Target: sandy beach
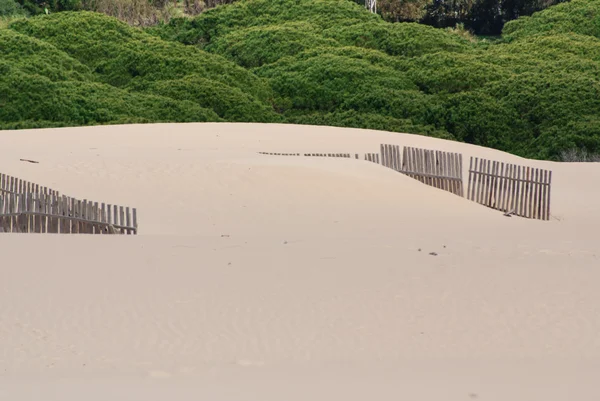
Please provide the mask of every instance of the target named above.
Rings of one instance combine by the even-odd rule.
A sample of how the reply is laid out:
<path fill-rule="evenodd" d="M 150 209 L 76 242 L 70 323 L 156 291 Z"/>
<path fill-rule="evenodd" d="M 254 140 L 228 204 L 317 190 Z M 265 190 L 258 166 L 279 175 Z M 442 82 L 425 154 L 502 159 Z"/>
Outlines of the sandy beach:
<path fill-rule="evenodd" d="M 390 400 L 600 400 L 600 364 L 600 163 L 558 163 L 528 160 L 496 150 L 421 136 L 354 129 L 285 125 L 205 123 L 108 126 L 0 132 L 0 171 L 77 197 L 138 208 L 138 236 L 2 234 L 0 240 L 0 398 L 4 400 Z M 378 152 L 381 143 L 463 153 L 465 179 L 471 156 L 553 170 L 551 221 L 510 217 L 375 164 L 352 159 L 269 156 L 257 152 Z"/>

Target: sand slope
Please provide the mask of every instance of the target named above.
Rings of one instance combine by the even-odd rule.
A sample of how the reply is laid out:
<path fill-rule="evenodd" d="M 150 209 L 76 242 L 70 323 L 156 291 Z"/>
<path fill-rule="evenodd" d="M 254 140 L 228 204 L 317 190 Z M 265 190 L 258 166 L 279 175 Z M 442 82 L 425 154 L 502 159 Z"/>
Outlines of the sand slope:
<path fill-rule="evenodd" d="M 558 164 L 526 160 L 494 150 L 418 136 L 339 128 L 252 124 L 161 124 L 0 132 L 0 170 L 77 197 L 138 207 L 140 236 L 0 235 L 0 399 L 98 399 L 272 399 L 386 399 L 597 400 L 600 396 L 595 380 L 600 372 L 600 244 L 600 164 Z M 381 142 L 460 152 L 466 161 L 470 155 L 553 169 L 552 220 L 547 222 L 505 217 L 500 213 L 425 185 L 380 166 L 355 160 L 265 156 L 256 152 L 376 152 Z M 19 162 L 20 158 L 38 160 L 39 164 Z"/>

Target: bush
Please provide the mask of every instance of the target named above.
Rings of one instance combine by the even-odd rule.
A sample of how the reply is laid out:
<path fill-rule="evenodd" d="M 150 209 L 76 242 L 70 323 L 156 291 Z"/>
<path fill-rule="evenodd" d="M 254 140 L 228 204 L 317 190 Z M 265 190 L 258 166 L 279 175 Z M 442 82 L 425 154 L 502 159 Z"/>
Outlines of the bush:
<path fill-rule="evenodd" d="M 262 100 L 268 99 L 271 95 L 268 85 L 249 72 L 221 57 L 176 43 L 166 42 L 135 29 L 118 20 L 98 13 L 84 12 L 63 13 L 17 22 L 11 25 L 12 29 L 52 44 L 87 66 L 96 73 L 101 81 L 117 87 L 125 87 L 135 83 L 138 87 L 143 86 L 138 81 L 153 82 L 159 80 L 179 79 L 192 74 L 200 74 L 204 77 L 237 88 Z"/>
<path fill-rule="evenodd" d="M 514 40 L 536 35 L 542 35 L 562 33 L 575 33 L 600 38 L 600 0 L 574 0 L 557 5 L 536 13 L 529 17 L 523 17 L 509 22 L 504 26 L 502 34 L 506 40 Z"/>
<path fill-rule="evenodd" d="M 27 13 L 23 9 L 20 4 L 13 0 L 0 0 L 0 18 L 6 17 L 18 17 L 23 16 Z"/>
<path fill-rule="evenodd" d="M 142 118 L 146 121 L 159 122 L 176 121 L 181 122 L 204 121 L 220 121 L 219 117 L 211 110 L 202 108 L 191 102 L 177 101 L 164 97 L 132 93 L 100 83 L 71 81 L 61 82 L 54 82 L 47 78 L 37 75 L 31 75 L 18 71 L 13 71 L 0 77 L 0 104 L 5 104 L 0 110 L 0 120 L 4 123 L 14 123 L 22 120 L 58 122 L 67 125 L 90 125 L 110 123 L 124 119 Z"/>
<path fill-rule="evenodd" d="M 285 58 L 275 63 L 256 70 L 257 75 L 267 78 L 276 92 L 281 97 L 290 99 L 293 108 L 297 109 L 320 110 L 332 111 L 344 103 L 347 97 L 366 92 L 374 92 L 384 88 L 400 90 L 417 90 L 415 86 L 408 77 L 396 70 L 386 65 L 377 65 L 366 60 L 334 54 L 327 48 L 321 48 L 317 54 L 311 52 L 303 53 L 294 58 Z"/>
<path fill-rule="evenodd" d="M 204 108 L 211 109 L 220 117 L 227 121 L 244 122 L 282 122 L 281 117 L 274 112 L 272 107 L 260 102 L 251 96 L 237 88 L 233 88 L 221 83 L 196 76 L 190 76 L 175 80 L 162 80 L 154 82 L 145 87 L 146 92 L 168 97 L 172 99 L 190 101 Z"/>
<path fill-rule="evenodd" d="M 42 121 L 54 126 L 65 126 L 114 123 L 120 121 L 150 122 L 169 121 L 221 121 L 219 114 L 232 121 L 281 121 L 266 101 L 272 95 L 269 87 L 259 78 L 221 57 L 175 43 L 167 43 L 136 30 L 112 18 L 93 13 L 81 12 L 58 14 L 14 22 L 9 30 L 0 30 L 0 107 L 0 121 L 3 127 L 19 127 L 19 121 L 28 121 L 27 126 L 35 126 Z"/>
<path fill-rule="evenodd" d="M 275 25 L 263 27 L 256 27 L 241 29 L 217 38 L 204 48 L 205 50 L 222 55 L 235 62 L 239 65 L 246 68 L 254 68 L 273 63 L 286 56 L 294 56 L 306 50 L 320 46 L 340 46 L 335 40 L 326 38 L 316 33 L 316 28 L 311 24 L 304 22 L 286 24 L 285 26 Z"/>
<path fill-rule="evenodd" d="M 349 25 L 345 24 L 328 29 L 323 32 L 324 36 L 333 38 L 344 45 L 361 47 L 380 50 L 390 55 L 397 56 L 413 57 L 440 52 L 465 52 L 471 50 L 468 41 L 456 35 L 452 35 L 442 30 L 414 23 L 399 23 L 395 24 L 366 22 Z"/>
<path fill-rule="evenodd" d="M 523 156 L 559 160 L 564 149 L 584 149 L 590 153 L 600 153 L 600 41 L 597 34 L 597 6 L 600 0 L 575 0 L 507 25 L 505 41 L 480 41 L 461 33 L 408 23 L 389 24 L 349 0 L 247 0 L 219 7 L 188 20 L 179 19 L 142 31 L 100 14 L 85 12 L 69 12 L 14 22 L 0 37 L 0 124 L 5 127 L 33 124 L 108 124 L 117 121 L 238 121 L 289 122 L 402 131 L 449 138 L 499 149 Z"/>

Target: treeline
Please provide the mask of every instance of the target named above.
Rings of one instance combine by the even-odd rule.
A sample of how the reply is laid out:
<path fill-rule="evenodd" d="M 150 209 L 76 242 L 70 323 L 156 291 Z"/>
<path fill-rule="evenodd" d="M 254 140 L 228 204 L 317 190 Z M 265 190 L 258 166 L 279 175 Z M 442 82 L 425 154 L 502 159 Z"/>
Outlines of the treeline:
<path fill-rule="evenodd" d="M 505 23 L 523 16 L 528 16 L 535 12 L 567 0 L 377 0 L 379 14 L 388 22 L 417 22 L 437 27 L 450 27 L 461 26 L 478 35 L 499 35 Z M 133 25 L 147 26 L 168 21 L 172 18 L 195 15 L 219 5 L 230 4 L 240 0 L 71 0 L 0 0 L 0 16 L 25 14 L 34 15 L 52 12 L 84 10 L 100 12 L 116 17 Z M 348 0 L 364 6 L 366 0 Z"/>
<path fill-rule="evenodd" d="M 377 0 L 378 11 L 385 20 L 392 22 L 418 22 L 437 27 L 448 27 L 463 26 L 475 34 L 480 35 L 500 35 L 505 23 L 523 16 L 527 16 L 567 0 Z M 364 4 L 364 0 L 354 0 L 360 4 Z"/>
<path fill-rule="evenodd" d="M 583 149 L 590 154 L 600 154 L 600 0 L 573 0 L 506 24 L 501 41 L 478 40 L 453 29 L 439 29 L 415 23 L 389 23 L 349 0 L 245 0 L 204 12 L 194 18 L 180 18 L 142 30 L 95 12 L 63 12 L 15 21 L 0 31 L 0 128 L 17 128 L 145 122 L 213 121 L 274 122 L 365 128 L 428 135 L 490 147 L 531 158 L 556 159 L 567 149 Z"/>
<path fill-rule="evenodd" d="M 11 17 L 32 16 L 67 11 L 94 11 L 115 17 L 132 25 L 139 26 L 146 26 L 155 25 L 160 22 L 168 22 L 171 18 L 196 15 L 207 9 L 213 8 L 219 5 L 232 3 L 237 0 L 105 0 L 0 0 L 0 17 Z"/>

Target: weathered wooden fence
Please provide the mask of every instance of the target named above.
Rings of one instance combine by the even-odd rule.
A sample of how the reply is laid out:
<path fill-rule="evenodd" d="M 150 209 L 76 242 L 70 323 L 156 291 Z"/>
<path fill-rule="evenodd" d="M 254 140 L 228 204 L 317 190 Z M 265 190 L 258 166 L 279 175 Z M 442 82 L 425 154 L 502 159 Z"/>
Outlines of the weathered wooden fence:
<path fill-rule="evenodd" d="M 492 208 L 527 218 L 550 220 L 550 199 L 552 171 L 532 168 L 471 157 L 467 195 L 468 199 Z M 401 154 L 399 145 L 380 144 L 380 153 L 364 153 L 364 160 L 385 166 L 415 179 L 423 183 L 452 193 L 464 197 L 462 154 L 409 147 L 404 147 Z M 308 154 L 304 156 L 343 157 L 351 157 L 351 154 L 334 154 L 324 153 Z M 355 154 L 355 159 L 360 159 L 359 154 Z"/>
<path fill-rule="evenodd" d="M 550 216 L 550 199 L 552 171 L 504 163 L 471 157 L 469 168 L 469 176 L 467 198 L 471 200 L 494 209 L 500 210 L 506 213 L 534 219 L 549 220 Z"/>
<path fill-rule="evenodd" d="M 454 153 L 422 149 L 410 147 L 404 147 L 400 172 L 407 175 L 428 185 L 450 192 L 459 196 L 463 196 L 462 159 L 462 155 L 458 153 Z"/>
<path fill-rule="evenodd" d="M 365 156 L 365 160 L 379 164 L 380 162 L 380 157 L 378 153 L 366 153 Z"/>
<path fill-rule="evenodd" d="M 106 234 L 137 234 L 138 230 L 137 217 L 137 209 L 77 199 L 61 195 L 56 191 L 33 183 L 0 173 L 0 232 L 25 233 L 73 233 Z"/>
<path fill-rule="evenodd" d="M 24 180 L 1 173 L 0 174 L 0 195 L 7 194 L 17 194 L 27 192 L 32 192 L 56 195 L 60 193 L 59 192 Z"/>
<path fill-rule="evenodd" d="M 257 153 L 266 155 L 285 156 L 295 156 L 318 157 L 324 157 L 345 158 L 350 158 L 352 157 L 350 153 L 287 153 L 267 152 L 259 152 Z"/>
<path fill-rule="evenodd" d="M 24 193 L 16 194 L 0 195 L 0 232 L 27 233 L 69 233 L 92 234 L 137 234 L 137 212 L 135 208 L 101 204 L 86 200 L 79 200 L 62 195 L 38 193 Z"/>
<path fill-rule="evenodd" d="M 401 166 L 400 147 L 397 145 L 381 144 L 380 147 L 381 160 L 381 164 L 386 167 L 393 169 L 400 172 Z"/>

